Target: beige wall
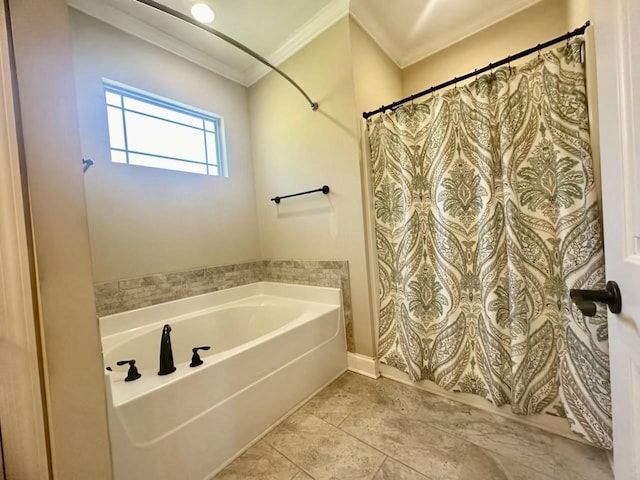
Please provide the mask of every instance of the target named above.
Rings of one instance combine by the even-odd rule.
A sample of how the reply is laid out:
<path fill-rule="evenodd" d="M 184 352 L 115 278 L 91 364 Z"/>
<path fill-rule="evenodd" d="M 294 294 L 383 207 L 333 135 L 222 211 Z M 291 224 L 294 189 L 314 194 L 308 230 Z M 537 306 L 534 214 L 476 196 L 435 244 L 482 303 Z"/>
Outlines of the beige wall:
<path fill-rule="evenodd" d="M 40 317 L 46 395 L 54 479 L 111 480 L 110 448 L 107 427 L 104 374 L 94 302 L 88 230 L 80 156 L 80 146 L 67 8 L 66 0 L 9 0 L 15 53 L 27 183 L 30 201 Z"/>
<path fill-rule="evenodd" d="M 567 18 L 567 28 L 571 30 L 578 27 L 583 24 L 588 20 L 592 20 L 593 9 L 592 0 L 566 0 Z"/>
<path fill-rule="evenodd" d="M 74 10 L 70 10 L 83 157 L 96 161 L 85 176 L 85 182 L 95 281 L 106 281 L 155 273 L 252 260 L 260 258 L 251 154 L 248 93 L 246 88 L 183 59 Z M 110 159 L 108 130 L 102 85 L 103 77 L 224 116 L 229 178 L 200 175 L 112 163 Z"/>
<path fill-rule="evenodd" d="M 403 84 L 403 95 L 409 95 L 424 90 L 432 86 L 462 75 L 500 59 L 567 32 L 567 16 L 565 0 L 543 0 L 543 1 L 476 34 L 426 58 L 402 70 Z"/>
<path fill-rule="evenodd" d="M 373 110 L 381 105 L 390 103 L 402 97 L 402 81 L 401 70 L 386 54 L 360 25 L 350 16 L 350 30 L 351 52 L 355 94 L 356 112 L 360 126 L 360 150 L 361 180 L 363 199 L 363 221 L 365 228 L 365 241 L 368 277 L 368 292 L 371 311 L 372 332 L 374 340 L 374 351 L 377 351 L 377 343 L 379 318 L 377 254 L 375 243 L 375 223 L 370 163 L 366 143 L 367 136 L 365 123 L 361 116 L 363 112 Z"/>
<path fill-rule="evenodd" d="M 358 118 L 361 118 L 361 113 L 375 109 L 381 105 L 391 103 L 399 99 L 402 95 L 402 73 L 400 69 L 386 54 L 361 26 L 350 16 L 350 35 L 352 55 L 352 61 L 355 90 L 355 98 Z"/>
<path fill-rule="evenodd" d="M 355 99 L 349 32 L 349 19 L 344 17 L 283 64 L 282 68 L 298 82 L 320 106 L 314 113 L 305 101 L 283 79 L 271 73 L 250 88 L 253 154 L 261 251 L 265 259 L 291 258 L 303 260 L 340 259 L 349 261 L 353 310 L 355 352 L 373 355 L 371 311 L 368 287 L 359 157 L 359 129 Z M 319 187 L 328 184 L 332 192 L 327 196 L 320 194 L 285 200 L 278 206 L 268 200 L 272 197 Z"/>

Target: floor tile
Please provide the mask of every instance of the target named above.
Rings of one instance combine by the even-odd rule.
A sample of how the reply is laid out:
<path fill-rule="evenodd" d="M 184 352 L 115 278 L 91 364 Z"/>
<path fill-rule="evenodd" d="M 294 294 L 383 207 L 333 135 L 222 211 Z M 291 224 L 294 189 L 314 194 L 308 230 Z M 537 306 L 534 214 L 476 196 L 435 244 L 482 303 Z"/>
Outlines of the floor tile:
<path fill-rule="evenodd" d="M 339 387 L 345 391 L 358 395 L 380 406 L 424 420 L 429 421 L 443 429 L 451 430 L 469 425 L 473 428 L 474 424 L 486 422 L 490 424 L 496 422 L 496 416 L 482 410 L 438 396 L 415 387 L 383 378 L 375 380 L 348 372 L 331 385 Z"/>
<path fill-rule="evenodd" d="M 460 471 L 458 480 L 556 480 L 556 476 L 550 476 L 511 460 L 508 458 L 490 451 L 481 448 L 473 444 L 466 452 Z"/>
<path fill-rule="evenodd" d="M 429 480 L 428 478 L 406 466 L 388 457 L 374 478 L 374 480 Z"/>
<path fill-rule="evenodd" d="M 464 439 L 481 447 L 499 453 L 509 450 L 510 459 L 539 471 L 542 475 L 551 476 L 555 475 L 555 467 L 552 458 L 552 443 L 553 435 L 536 428 L 469 406 L 440 397 L 420 389 L 391 380 L 382 378 L 375 380 L 349 372 L 331 384 L 377 405 L 427 422 L 433 427 Z"/>
<path fill-rule="evenodd" d="M 335 426 L 339 426 L 354 408 L 362 402 L 362 399 L 358 396 L 345 391 L 334 385 L 330 385 L 306 403 L 300 410 L 312 414 L 329 423 Z"/>
<path fill-rule="evenodd" d="M 471 444 L 459 438 L 431 427 L 428 423 L 367 402 L 355 410 L 341 425 L 341 429 L 397 460 L 407 465 L 428 477 L 440 480 L 458 480 L 462 460 Z"/>
<path fill-rule="evenodd" d="M 299 410 L 267 435 L 264 440 L 317 480 L 371 480 L 384 460 L 384 455 L 340 430 L 314 416 Z"/>
<path fill-rule="evenodd" d="M 524 446 L 517 444 L 518 440 L 505 433 L 502 437 L 490 435 L 486 442 L 489 449 L 484 448 L 437 428 L 428 422 L 414 418 L 366 401 L 341 424 L 341 429 L 388 455 L 398 460 L 430 478 L 441 480 L 508 480 L 514 479 L 551 480 L 556 476 L 556 468 L 550 446 L 543 442 L 540 446 L 532 443 L 531 439 L 521 439 Z M 475 440 L 481 444 L 481 436 L 476 430 Z M 499 449 L 498 441 L 502 442 L 502 449 Z"/>
<path fill-rule="evenodd" d="M 383 378 L 374 379 L 348 372 L 336 380 L 331 386 L 361 397 L 373 403 L 402 413 L 415 415 L 419 417 L 423 414 L 428 414 L 428 418 L 441 418 L 440 413 L 452 414 L 453 413 L 462 414 L 470 408 L 411 386 Z"/>
<path fill-rule="evenodd" d="M 557 437 L 553 439 L 554 457 L 560 471 L 564 472 L 564 479 L 569 480 L 613 480 L 614 476 L 605 450 L 598 449 L 584 444 L 561 437 Z"/>
<path fill-rule="evenodd" d="M 292 480 L 314 480 L 313 477 L 312 477 L 301 471 L 299 473 L 294 476 Z"/>
<path fill-rule="evenodd" d="M 528 467 L 537 471 L 542 475 L 552 477 L 557 473 L 553 453 L 553 435 L 537 428 L 509 420 L 497 415 L 492 415 L 485 412 L 473 413 L 467 420 L 454 419 L 450 424 L 445 426 L 439 423 L 438 427 L 462 437 L 480 447 L 504 456 L 509 460 Z"/>
<path fill-rule="evenodd" d="M 302 479 L 306 477 L 294 477 L 300 470 L 283 456 L 263 441 L 259 441 L 214 477 L 217 480 L 283 480 Z"/>
<path fill-rule="evenodd" d="M 613 480 L 606 452 L 497 415 L 437 396 L 416 388 L 386 379 L 372 379 L 348 372 L 321 392 L 218 475 L 216 479 L 357 480 Z"/>

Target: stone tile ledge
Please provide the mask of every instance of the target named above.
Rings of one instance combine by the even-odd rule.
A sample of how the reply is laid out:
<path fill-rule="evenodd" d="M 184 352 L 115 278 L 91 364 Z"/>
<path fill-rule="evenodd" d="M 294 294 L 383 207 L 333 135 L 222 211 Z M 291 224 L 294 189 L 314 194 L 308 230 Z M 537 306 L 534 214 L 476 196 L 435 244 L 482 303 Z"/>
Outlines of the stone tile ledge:
<path fill-rule="evenodd" d="M 206 293 L 262 281 L 342 288 L 342 290 L 348 349 L 353 352 L 353 323 L 348 262 L 340 260 L 286 260 L 258 260 L 225 265 L 197 268 L 181 271 L 161 273 L 97 283 L 95 285 L 96 308 L 98 316 L 104 316 Z"/>

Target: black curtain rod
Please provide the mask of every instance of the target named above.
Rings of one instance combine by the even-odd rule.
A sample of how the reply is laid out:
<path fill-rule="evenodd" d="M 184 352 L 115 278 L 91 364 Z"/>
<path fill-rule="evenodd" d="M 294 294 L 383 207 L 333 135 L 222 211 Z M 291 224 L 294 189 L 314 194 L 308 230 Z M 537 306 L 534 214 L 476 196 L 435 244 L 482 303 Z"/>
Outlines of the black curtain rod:
<path fill-rule="evenodd" d="M 363 118 L 367 119 L 379 113 L 383 113 L 388 110 L 393 110 L 405 103 L 412 101 L 418 98 L 460 82 L 516 60 L 573 37 L 584 34 L 586 28 L 590 26 L 590 21 L 587 21 L 584 25 L 558 37 L 536 46 L 507 57 L 495 63 L 490 63 L 486 66 L 482 68 L 440 84 L 392 103 L 381 107 L 373 111 L 363 113 Z"/>

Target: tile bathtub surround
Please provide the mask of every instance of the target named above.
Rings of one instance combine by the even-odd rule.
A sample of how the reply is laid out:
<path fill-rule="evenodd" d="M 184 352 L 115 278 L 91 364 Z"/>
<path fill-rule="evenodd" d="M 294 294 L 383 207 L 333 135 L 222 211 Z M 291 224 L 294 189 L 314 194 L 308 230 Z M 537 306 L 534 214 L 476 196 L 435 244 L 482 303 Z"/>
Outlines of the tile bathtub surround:
<path fill-rule="evenodd" d="M 472 408 L 384 378 L 375 380 L 347 372 L 305 404 L 217 475 L 215 479 L 251 479 L 257 471 L 261 479 L 294 479 L 331 480 L 335 479 L 392 480 L 614 480 L 604 451 Z"/>
<path fill-rule="evenodd" d="M 188 297 L 257 282 L 261 280 L 262 261 L 254 261 L 236 264 L 208 267 L 176 272 L 162 273 L 95 284 L 96 307 L 98 316 L 108 315 Z"/>
<path fill-rule="evenodd" d="M 353 339 L 353 320 L 348 261 L 335 260 L 325 261 L 302 260 L 263 260 L 262 280 L 267 281 L 297 284 L 328 287 L 341 288 L 343 300 L 343 308 L 347 341 L 347 349 L 351 352 L 355 351 Z"/>
<path fill-rule="evenodd" d="M 351 300 L 348 261 L 261 260 L 228 265 L 208 267 L 176 272 L 162 273 L 132 278 L 99 283 L 95 285 L 96 306 L 98 317 L 113 314 L 201 294 L 262 281 L 267 281 L 339 288 L 342 288 L 343 304 L 348 350 L 354 352 Z"/>

